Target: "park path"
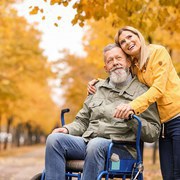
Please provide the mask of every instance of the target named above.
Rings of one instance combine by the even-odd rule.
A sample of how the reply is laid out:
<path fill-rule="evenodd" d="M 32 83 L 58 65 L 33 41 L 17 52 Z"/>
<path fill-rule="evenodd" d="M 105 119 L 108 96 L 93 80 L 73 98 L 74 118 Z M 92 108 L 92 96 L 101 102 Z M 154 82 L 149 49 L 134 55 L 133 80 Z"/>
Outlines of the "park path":
<path fill-rule="evenodd" d="M 9 152 L 6 156 L 0 151 L 0 180 L 29 180 L 36 174 L 40 172 L 44 169 L 44 164 L 45 146 L 41 145 L 42 146 L 37 146 L 25 147 L 17 148 L 14 154 L 14 150 Z M 152 165 L 152 149 L 148 148 L 144 148 L 144 163 L 145 167 L 144 176 L 144 180 L 162 180 L 161 174 L 160 171 L 159 161 L 157 160 L 156 164 Z"/>
<path fill-rule="evenodd" d="M 31 148 L 30 149 L 30 150 L 23 152 L 15 156 L 14 155 L 4 156 L 0 157 L 0 180 L 29 180 L 36 174 L 40 172 L 44 169 L 44 158 L 45 150 L 44 146 L 39 146 Z"/>

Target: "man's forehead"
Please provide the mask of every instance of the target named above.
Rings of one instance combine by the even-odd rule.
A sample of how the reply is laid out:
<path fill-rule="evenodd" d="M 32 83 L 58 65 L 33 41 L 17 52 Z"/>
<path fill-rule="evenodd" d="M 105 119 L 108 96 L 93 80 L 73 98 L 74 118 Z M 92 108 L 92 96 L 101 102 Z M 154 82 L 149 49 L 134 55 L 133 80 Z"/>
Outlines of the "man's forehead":
<path fill-rule="evenodd" d="M 115 47 L 111 49 L 106 52 L 105 54 L 108 55 L 119 54 L 117 55 L 124 56 L 125 55 L 121 48 L 119 47 Z"/>

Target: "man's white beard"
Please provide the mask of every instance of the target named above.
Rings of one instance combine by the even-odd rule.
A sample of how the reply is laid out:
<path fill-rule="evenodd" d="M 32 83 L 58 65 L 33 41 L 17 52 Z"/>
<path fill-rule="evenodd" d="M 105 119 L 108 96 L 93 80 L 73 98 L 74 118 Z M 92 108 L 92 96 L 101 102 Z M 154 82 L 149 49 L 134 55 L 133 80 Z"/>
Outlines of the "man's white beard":
<path fill-rule="evenodd" d="M 128 69 L 121 68 L 123 69 L 116 69 L 111 71 L 110 74 L 110 79 L 113 83 L 118 84 L 126 81 L 128 77 L 129 73 L 129 69 L 127 68 Z"/>

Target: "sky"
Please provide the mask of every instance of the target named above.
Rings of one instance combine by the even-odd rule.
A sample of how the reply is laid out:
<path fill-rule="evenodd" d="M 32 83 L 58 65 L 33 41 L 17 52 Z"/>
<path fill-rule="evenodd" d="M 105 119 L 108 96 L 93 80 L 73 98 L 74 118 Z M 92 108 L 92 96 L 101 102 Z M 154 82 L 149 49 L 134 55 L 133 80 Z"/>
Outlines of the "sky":
<path fill-rule="evenodd" d="M 41 48 L 44 49 L 44 55 L 47 56 L 49 61 L 57 60 L 59 57 L 63 57 L 63 55 L 59 52 L 65 48 L 69 50 L 70 52 L 71 53 L 76 54 L 80 56 L 84 56 L 85 54 L 83 50 L 82 41 L 82 37 L 84 33 L 85 29 L 78 26 L 79 25 L 72 26 L 71 21 L 72 20 L 75 13 L 74 9 L 67 7 L 61 7 L 57 5 L 52 5 L 54 6 L 49 5 L 48 0 L 47 3 L 42 0 L 24 0 L 22 3 L 21 1 L 15 6 L 18 10 L 18 14 L 25 17 L 29 23 L 37 23 L 36 28 L 42 32 L 42 39 L 40 45 Z M 44 13 L 42 13 L 46 16 L 46 20 L 42 20 L 42 14 L 32 15 L 29 14 L 30 10 L 29 6 L 38 6 L 43 8 L 44 9 Z M 61 21 L 57 20 L 57 16 L 61 16 L 62 17 Z M 58 27 L 54 26 L 54 23 L 58 23 Z"/>
<path fill-rule="evenodd" d="M 16 0 L 20 2 L 15 5 L 19 15 L 25 17 L 30 24 L 37 24 L 36 28 L 42 32 L 42 37 L 41 41 L 40 46 L 44 51 L 44 55 L 48 57 L 48 61 L 55 61 L 63 57 L 63 54 L 59 52 L 67 48 L 70 52 L 79 56 L 83 56 L 86 54 L 83 50 L 82 41 L 82 37 L 85 32 L 84 28 L 79 27 L 78 25 L 72 26 L 71 21 L 73 19 L 75 12 L 72 8 L 66 7 L 61 7 L 57 5 L 52 6 L 42 0 Z M 49 85 L 51 86 L 51 96 L 53 101 L 59 106 L 63 105 L 63 100 L 62 95 L 63 91 L 59 85 L 61 80 L 59 79 L 49 81 Z M 44 9 L 44 13 L 42 13 L 46 16 L 46 20 L 42 20 L 42 14 L 34 15 L 29 14 L 30 10 L 29 6 L 38 6 Z M 57 16 L 61 16 L 62 18 L 59 22 L 57 19 Z M 54 23 L 58 23 L 58 27 L 54 26 Z M 48 2 L 51 0 L 46 0 Z"/>

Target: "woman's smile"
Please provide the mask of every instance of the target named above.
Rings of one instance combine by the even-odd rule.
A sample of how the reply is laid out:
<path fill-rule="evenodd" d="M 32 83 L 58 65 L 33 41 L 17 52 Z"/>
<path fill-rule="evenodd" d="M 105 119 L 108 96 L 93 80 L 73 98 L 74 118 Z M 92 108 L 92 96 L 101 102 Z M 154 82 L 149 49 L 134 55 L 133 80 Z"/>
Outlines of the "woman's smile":
<path fill-rule="evenodd" d="M 129 31 L 123 31 L 119 37 L 119 43 L 121 47 L 124 51 L 124 52 L 133 57 L 138 57 L 140 54 L 141 44 L 138 36 Z"/>

